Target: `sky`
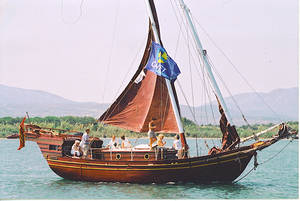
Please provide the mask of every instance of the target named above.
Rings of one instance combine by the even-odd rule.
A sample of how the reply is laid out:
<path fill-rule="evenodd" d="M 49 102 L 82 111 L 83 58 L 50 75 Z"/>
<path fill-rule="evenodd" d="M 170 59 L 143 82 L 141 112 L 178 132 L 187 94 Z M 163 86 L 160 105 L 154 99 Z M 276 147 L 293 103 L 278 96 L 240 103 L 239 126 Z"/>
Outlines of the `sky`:
<path fill-rule="evenodd" d="M 140 0 L 102 0 L 0 0 L 0 84 L 27 89 L 43 90 L 76 101 L 111 103 L 126 85 L 135 72 L 141 59 L 145 45 L 148 28 L 148 15 L 144 1 Z M 231 95 L 225 90 L 227 86 L 231 94 L 250 92 L 254 89 L 258 92 L 267 92 L 279 88 L 288 88 L 298 86 L 299 73 L 298 56 L 298 0 L 292 0 L 186 0 L 185 2 L 190 9 L 203 45 L 207 51 L 218 73 L 225 82 L 226 87 L 216 75 L 217 80 L 225 96 Z M 156 2 L 163 44 L 168 53 L 177 63 L 182 73 L 178 78 L 185 94 L 194 94 L 194 105 L 201 105 L 204 101 L 200 97 L 202 93 L 199 89 L 203 87 L 195 69 L 193 61 L 189 59 L 187 46 L 192 47 L 191 38 L 188 44 L 184 38 L 187 34 L 186 27 L 181 24 L 176 1 L 161 0 Z M 180 102 L 184 104 L 183 92 L 177 90 L 180 98 Z M 246 78 L 251 87 L 241 78 L 240 73 Z M 232 67 L 229 62 L 233 63 L 238 72 Z"/>

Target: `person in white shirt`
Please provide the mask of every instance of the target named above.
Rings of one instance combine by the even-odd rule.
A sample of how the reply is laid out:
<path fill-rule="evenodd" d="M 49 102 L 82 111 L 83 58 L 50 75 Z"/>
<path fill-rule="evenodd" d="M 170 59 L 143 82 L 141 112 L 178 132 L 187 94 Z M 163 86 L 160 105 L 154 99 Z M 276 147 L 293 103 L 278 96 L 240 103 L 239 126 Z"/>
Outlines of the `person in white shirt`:
<path fill-rule="evenodd" d="M 179 151 L 178 150 L 182 149 L 181 143 L 179 139 L 180 139 L 179 135 L 177 135 L 176 134 L 175 139 L 173 142 L 173 146 L 172 146 L 175 150 Z"/>
<path fill-rule="evenodd" d="M 119 144 L 118 139 L 117 141 L 115 135 L 113 135 L 112 138 L 107 146 L 108 148 L 112 149 L 116 149 L 117 148 Z"/>
<path fill-rule="evenodd" d="M 177 149 L 177 154 L 176 154 L 179 160 L 180 159 L 183 157 L 183 152 L 181 143 L 179 135 L 177 135 L 176 134 L 175 139 L 173 143 L 173 146 L 172 146 L 176 151 Z"/>
<path fill-rule="evenodd" d="M 83 154 L 83 158 L 86 158 L 87 156 L 88 151 L 89 147 L 89 137 L 90 129 L 86 129 L 86 132 L 83 134 L 81 139 L 80 146 L 82 150 Z"/>
<path fill-rule="evenodd" d="M 73 156 L 80 157 L 81 153 L 80 155 L 80 145 L 79 147 L 80 141 L 79 140 L 75 140 L 75 142 L 72 147 L 71 151 L 71 155 Z"/>
<path fill-rule="evenodd" d="M 132 147 L 130 143 L 127 139 L 126 140 L 124 134 L 122 137 L 121 135 L 121 140 L 122 140 L 121 144 L 121 148 L 123 149 L 127 148 L 131 148 Z"/>

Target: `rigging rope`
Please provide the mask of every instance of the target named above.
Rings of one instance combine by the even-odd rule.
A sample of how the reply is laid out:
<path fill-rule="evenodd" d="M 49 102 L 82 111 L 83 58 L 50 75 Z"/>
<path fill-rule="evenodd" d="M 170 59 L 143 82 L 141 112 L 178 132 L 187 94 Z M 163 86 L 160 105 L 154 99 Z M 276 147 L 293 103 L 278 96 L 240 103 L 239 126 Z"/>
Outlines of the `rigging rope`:
<path fill-rule="evenodd" d="M 207 98 L 209 103 L 212 114 L 213 119 L 216 125 L 216 121 L 214 113 L 212 107 L 212 102 L 211 97 L 209 94 L 208 86 L 212 87 L 210 81 L 208 85 L 206 82 L 205 75 L 206 75 L 203 67 L 204 63 L 202 59 L 199 54 L 196 54 L 197 59 L 198 59 L 200 68 L 202 72 L 202 76 L 198 69 L 199 68 L 196 68 L 198 75 L 203 81 L 203 93 L 202 97 L 204 97 L 204 104 L 202 105 L 205 105 Z M 177 5 L 178 12 L 180 17 L 181 17 L 181 21 L 179 23 L 179 18 L 175 9 L 171 0 L 172 9 L 175 14 L 177 22 L 180 27 L 180 32 L 182 32 L 182 28 L 181 30 L 182 25 L 182 23 L 187 32 L 187 37 L 184 37 L 185 34 L 183 34 L 183 38 L 185 39 L 185 43 L 189 51 L 189 66 L 191 66 L 190 59 L 191 59 L 190 55 L 190 47 L 188 29 L 188 23 L 186 18 L 181 12 L 180 5 Z M 193 103 L 193 112 L 184 94 L 181 86 L 180 86 L 186 102 L 193 117 L 195 122 L 195 117 L 194 102 Z M 209 123 L 207 109 L 206 111 L 206 107 L 201 107 L 201 114 L 203 109 L 206 115 L 203 115 L 206 117 L 206 122 Z M 192 47 L 196 53 L 198 53 L 196 46 L 195 48 L 195 43 L 192 43 Z M 195 62 L 192 55 L 192 60 L 194 64 L 195 64 Z M 194 96 L 193 95 L 193 100 L 194 100 Z M 177 47 L 176 45 L 176 49 L 177 51 Z M 215 144 L 214 142 L 213 140 L 213 144 Z M 207 145 L 206 141 L 205 144 Z M 199 66 L 198 65 L 194 65 L 197 66 Z M 177 44 L 178 46 L 178 41 Z M 191 68 L 190 71 L 191 73 Z M 203 117 L 202 115 L 201 118 Z M 204 121 L 205 121 L 205 120 L 201 120 Z"/>
<path fill-rule="evenodd" d="M 108 77 L 107 74 L 108 75 L 112 58 L 114 46 L 116 38 L 116 34 L 117 32 L 116 30 L 118 21 L 119 13 L 120 4 L 120 0 L 117 3 L 117 9 L 115 15 L 114 23 L 113 28 L 113 35 L 112 42 L 109 54 L 108 65 L 107 63 L 106 71 L 105 76 L 106 74 L 104 81 L 103 88 L 102 98 L 102 102 L 104 102 L 104 99 L 106 91 L 107 81 Z"/>
<path fill-rule="evenodd" d="M 243 179 L 247 176 L 254 170 L 257 168 L 254 166 L 253 167 L 253 168 L 247 172 L 244 176 L 237 180 L 232 182 L 233 184 L 238 182 Z"/>
<path fill-rule="evenodd" d="M 136 60 L 137 60 L 139 53 L 139 52 L 143 51 L 142 49 L 144 44 L 145 38 L 144 38 L 141 43 L 133 59 L 130 64 L 129 68 L 126 73 L 114 97 L 113 100 L 116 100 L 117 96 L 118 96 L 121 89 L 129 73 L 133 68 L 133 67 L 137 67 L 133 65 Z"/>
<path fill-rule="evenodd" d="M 202 72 L 203 84 L 203 96 L 201 97 L 204 97 L 203 102 L 204 107 L 201 107 L 201 113 L 203 108 L 205 113 L 204 117 L 206 118 L 206 123 L 209 124 L 209 122 L 210 122 L 208 117 L 209 117 L 207 110 L 206 104 L 207 102 L 209 103 L 212 114 L 213 119 L 216 125 L 216 122 L 212 106 L 212 100 L 209 94 L 209 92 L 208 87 L 209 85 L 213 92 L 214 91 L 212 86 L 211 83 L 210 81 L 209 83 L 209 76 L 208 76 L 206 71 L 204 71 L 204 62 L 197 50 L 199 50 L 195 47 L 195 43 L 194 45 L 194 49 L 197 54 L 196 55 L 198 59 L 200 65 L 199 65 Z M 186 16 L 184 15 L 185 22 L 186 22 L 186 26 L 188 26 L 187 24 L 188 24 Z M 215 142 L 213 138 L 212 143 L 213 141 L 213 146 L 215 146 Z M 187 39 L 189 39 L 189 35 L 187 33 Z M 190 48 L 188 44 L 188 48 L 190 51 Z M 206 79 L 208 79 L 208 85 Z M 207 143 L 205 140 L 205 144 L 207 145 Z M 194 38 L 192 39 L 196 42 Z M 197 68 L 196 67 L 198 73 L 199 72 Z M 204 120 L 203 121 L 204 123 Z"/>
<path fill-rule="evenodd" d="M 277 113 L 273 110 L 269 104 L 267 104 L 263 98 L 254 88 L 241 73 L 238 69 L 233 63 L 231 60 L 225 53 L 216 43 L 208 33 L 201 25 L 197 20 L 196 18 L 195 21 L 199 26 L 202 30 L 207 36 L 212 43 L 221 53 L 231 65 L 233 68 L 240 76 L 248 86 L 263 102 L 277 118 L 278 120 L 283 121 Z M 192 14 L 191 13 L 192 17 L 192 18 L 194 22 L 194 18 Z"/>
<path fill-rule="evenodd" d="M 248 171 L 244 176 L 237 180 L 232 183 L 236 183 L 243 179 L 247 176 L 254 170 L 255 170 L 258 165 L 260 165 L 264 164 L 268 162 L 274 158 L 282 152 L 294 139 L 292 138 L 281 150 L 274 155 L 272 156 L 266 160 L 260 163 L 257 163 L 257 161 L 254 161 L 254 165 L 253 168 Z M 256 160 L 255 158 L 254 160 Z"/>
<path fill-rule="evenodd" d="M 202 72 L 202 78 L 201 76 L 198 70 L 198 68 L 196 68 L 198 74 L 201 80 L 202 79 L 203 81 L 203 96 L 201 96 L 205 98 L 205 100 L 203 100 L 203 105 L 205 105 L 206 101 L 205 102 L 206 98 L 208 98 L 212 114 L 213 119 L 216 125 L 216 123 L 215 116 L 213 112 L 212 105 L 212 100 L 210 96 L 209 95 L 207 84 L 205 78 L 205 73 L 203 68 L 204 64 L 203 60 L 202 59 L 199 54 L 196 54 L 197 57 L 199 62 L 200 68 Z M 185 21 L 184 25 L 187 30 L 188 23 L 186 18 L 181 12 L 180 6 L 178 3 L 177 7 L 179 14 L 180 12 L 181 22 L 184 22 Z M 176 13 L 172 4 L 173 11 L 175 14 L 177 21 L 177 22 L 181 27 L 181 23 L 180 24 Z M 195 52 L 198 52 L 197 49 L 194 42 L 193 44 L 192 42 L 192 46 Z M 206 114 L 205 117 L 209 117 L 208 116 L 206 108 L 207 107 L 202 108 Z M 189 47 L 187 44 L 189 39 L 184 37 L 184 38 L 189 49 Z M 210 88 L 213 89 L 210 82 L 207 82 L 210 84 Z M 206 118 L 207 123 L 209 123 L 208 118 Z M 192 60 L 195 65 L 195 62 L 193 58 Z M 196 64 L 195 66 L 197 66 Z"/>
<path fill-rule="evenodd" d="M 260 163 L 259 165 L 261 165 L 268 162 L 274 158 L 282 152 L 294 139 L 292 138 L 280 151 L 268 159 Z"/>
<path fill-rule="evenodd" d="M 177 55 L 177 52 L 180 38 L 182 30 L 181 32 L 182 29 L 182 25 L 181 27 L 182 24 L 182 21 L 179 23 L 178 17 L 175 11 L 174 12 L 175 8 L 174 10 L 174 4 L 173 6 L 172 0 L 170 0 L 173 11 L 175 14 L 177 21 L 179 25 L 179 33 L 177 38 L 176 45 L 174 53 L 174 61 Z"/>
<path fill-rule="evenodd" d="M 193 119 L 198 126 L 199 124 L 196 119 L 195 116 L 195 115 L 192 111 L 188 101 L 187 100 L 187 99 L 184 92 L 183 91 L 182 87 L 178 79 L 177 81 L 178 85 L 182 93 L 187 105 L 188 105 L 188 107 L 190 111 L 193 116 Z M 205 143 L 208 150 L 209 150 L 209 148 L 205 139 L 204 138 L 204 143 Z M 196 144 L 197 142 L 196 146 L 198 147 L 198 143 L 196 138 Z M 198 153 L 198 148 L 197 150 L 197 155 Z"/>
<path fill-rule="evenodd" d="M 190 85 L 192 93 L 191 92 L 192 96 L 192 101 L 193 111 L 195 114 L 195 107 L 194 98 L 195 100 L 194 96 L 193 81 L 192 71 L 191 60 L 191 56 L 189 44 L 189 40 L 188 41 L 188 45 L 187 43 L 188 49 L 188 54 L 189 60 L 188 58 L 189 63 L 190 79 Z M 186 30 L 187 34 L 187 38 L 189 39 L 189 33 L 188 30 Z"/>
<path fill-rule="evenodd" d="M 250 125 L 246 119 L 242 111 L 234 97 L 227 86 L 225 82 L 222 78 L 220 74 L 217 70 L 217 69 L 208 55 L 207 54 L 208 61 L 214 71 L 220 80 L 223 84 L 227 92 L 229 93 L 230 97 L 233 101 L 236 107 L 237 107 L 246 123 L 250 126 Z M 230 113 L 229 110 L 228 112 Z"/>
<path fill-rule="evenodd" d="M 64 18 L 63 15 L 64 17 L 64 12 L 63 14 L 64 8 L 64 0 L 61 0 L 61 20 L 62 20 L 64 24 L 75 24 L 79 21 L 82 16 L 82 9 L 84 1 L 85 0 L 81 0 L 80 5 L 80 11 L 79 15 L 75 18 L 75 20 L 71 22 L 67 22 Z"/>
<path fill-rule="evenodd" d="M 195 102 L 194 93 L 193 80 L 192 71 L 191 60 L 190 45 L 189 40 L 188 41 L 187 45 L 188 47 L 189 66 L 190 76 L 190 85 L 192 93 L 192 103 L 193 111 L 192 111 L 195 115 Z M 195 142 L 196 144 L 197 158 L 199 155 L 198 140 L 198 136 L 196 133 L 196 138 Z M 189 33 L 187 28 L 186 30 L 187 38 L 189 39 Z"/>

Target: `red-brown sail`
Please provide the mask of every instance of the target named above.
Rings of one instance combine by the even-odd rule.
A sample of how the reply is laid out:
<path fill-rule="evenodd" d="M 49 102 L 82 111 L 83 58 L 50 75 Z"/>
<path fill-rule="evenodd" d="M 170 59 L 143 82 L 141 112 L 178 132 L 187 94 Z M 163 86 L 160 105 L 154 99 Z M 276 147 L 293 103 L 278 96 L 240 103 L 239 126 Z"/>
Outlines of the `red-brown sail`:
<path fill-rule="evenodd" d="M 150 71 L 146 71 L 145 76 L 143 80 L 138 84 L 132 83 L 127 92 L 118 100 L 101 116 L 99 120 L 105 123 L 138 132 L 148 132 L 148 125 L 152 118 L 156 118 L 155 123 L 156 127 L 154 130 L 157 132 L 172 132 L 178 133 L 178 129 L 174 115 L 165 83 L 165 80 L 157 75 Z"/>
<path fill-rule="evenodd" d="M 155 118 L 155 127 L 154 131 L 168 133 L 178 133 L 179 131 L 170 99 L 164 78 L 156 75 L 156 74 L 144 68 L 147 62 L 149 57 L 151 44 L 153 40 L 153 32 L 150 24 L 147 43 L 145 50 L 144 55 L 137 71 L 125 89 L 117 99 L 111 106 L 98 120 L 101 122 L 137 132 L 148 132 L 148 125 L 152 118 Z M 179 110 L 177 96 L 174 92 L 178 110 Z M 172 82 L 173 91 L 175 92 L 174 82 Z"/>

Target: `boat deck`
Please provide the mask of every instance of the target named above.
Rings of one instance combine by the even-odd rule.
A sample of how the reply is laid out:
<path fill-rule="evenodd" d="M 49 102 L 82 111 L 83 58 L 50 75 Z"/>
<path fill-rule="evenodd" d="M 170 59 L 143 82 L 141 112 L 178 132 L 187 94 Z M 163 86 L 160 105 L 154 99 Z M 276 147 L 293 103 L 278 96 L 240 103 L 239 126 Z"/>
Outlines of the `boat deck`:
<path fill-rule="evenodd" d="M 91 147 L 89 157 L 90 155 L 90 159 L 107 160 L 113 161 L 114 160 L 130 161 L 135 160 L 149 161 L 154 160 L 168 160 L 177 159 L 177 151 L 173 149 L 162 147 L 156 147 L 152 149 L 148 148 L 137 148 L 133 147 L 135 148 L 118 149 L 98 148 L 92 148 Z"/>

